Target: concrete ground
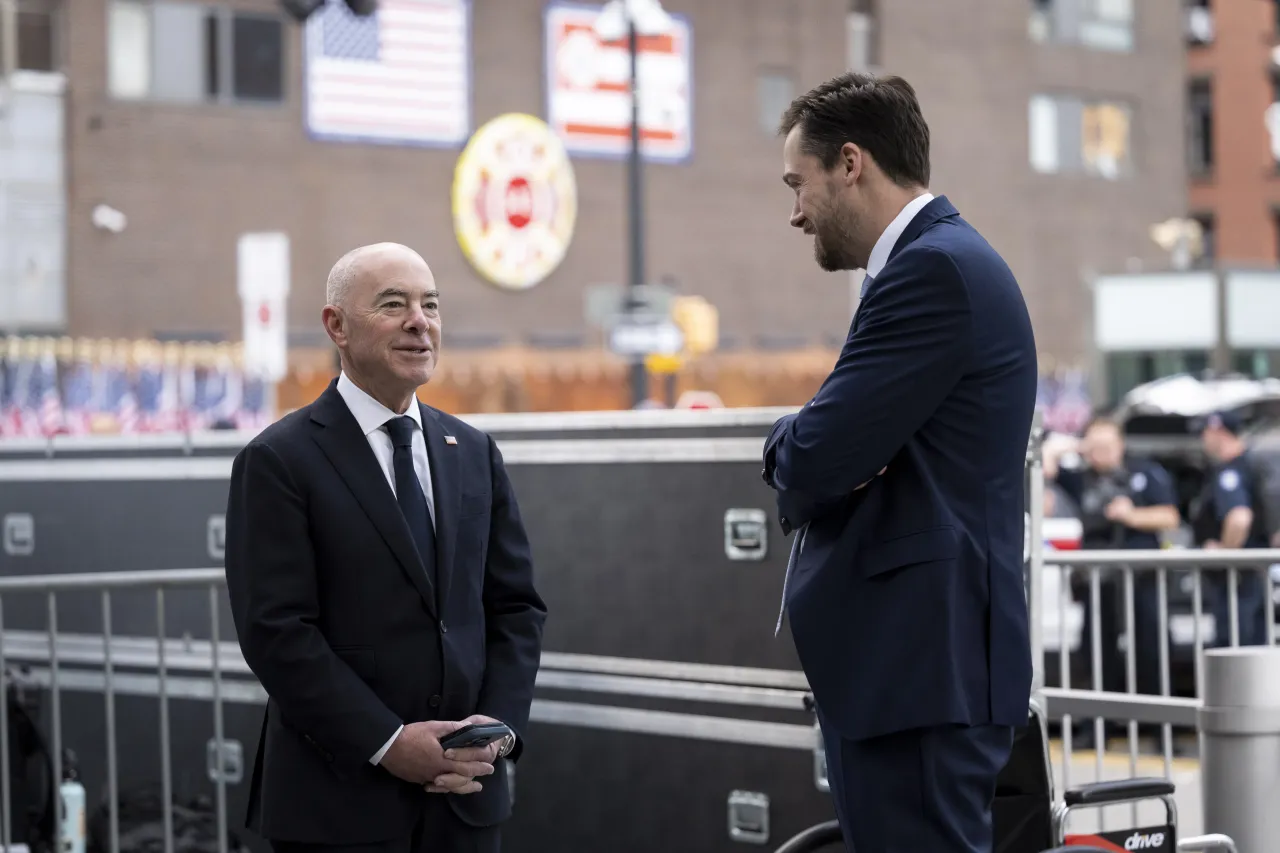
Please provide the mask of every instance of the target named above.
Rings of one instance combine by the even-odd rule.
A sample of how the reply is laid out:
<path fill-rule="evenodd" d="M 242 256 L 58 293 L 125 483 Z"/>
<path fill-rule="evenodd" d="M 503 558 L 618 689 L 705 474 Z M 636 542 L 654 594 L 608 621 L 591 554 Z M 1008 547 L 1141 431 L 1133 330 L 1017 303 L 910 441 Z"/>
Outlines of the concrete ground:
<path fill-rule="evenodd" d="M 1169 777 L 1175 784 L 1178 838 L 1204 834 L 1199 759 L 1174 757 L 1167 773 L 1163 756 L 1150 754 L 1150 746 L 1131 764 L 1127 740 L 1111 740 L 1102 756 L 1100 774 L 1095 751 L 1074 749 L 1067 780 L 1072 787 L 1100 780 L 1116 780 L 1137 777 Z M 1103 808 L 1074 810 L 1069 817 L 1067 828 L 1068 833 L 1085 833 L 1157 826 L 1165 822 L 1165 806 L 1158 800 L 1132 805 L 1122 805 Z M 1051 746 L 1051 759 L 1054 769 L 1056 790 L 1061 793 L 1064 783 L 1062 742 L 1055 740 Z"/>

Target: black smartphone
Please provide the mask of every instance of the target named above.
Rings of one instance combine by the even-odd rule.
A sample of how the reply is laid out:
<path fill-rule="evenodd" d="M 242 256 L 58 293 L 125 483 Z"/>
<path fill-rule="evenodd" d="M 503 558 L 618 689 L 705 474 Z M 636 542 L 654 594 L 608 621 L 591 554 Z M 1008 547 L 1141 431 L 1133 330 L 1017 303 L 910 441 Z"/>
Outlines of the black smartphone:
<path fill-rule="evenodd" d="M 444 750 L 483 747 L 512 734 L 509 727 L 501 723 L 480 723 L 467 725 L 440 738 L 440 744 Z"/>

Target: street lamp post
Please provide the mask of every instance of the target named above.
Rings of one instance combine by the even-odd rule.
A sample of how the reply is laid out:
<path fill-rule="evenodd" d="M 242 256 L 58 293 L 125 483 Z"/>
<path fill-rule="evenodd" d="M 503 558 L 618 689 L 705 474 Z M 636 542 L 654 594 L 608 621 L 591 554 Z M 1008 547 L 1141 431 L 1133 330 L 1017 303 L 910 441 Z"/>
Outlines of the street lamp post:
<path fill-rule="evenodd" d="M 659 0 L 609 0 L 596 20 L 595 31 L 603 41 L 617 41 L 626 35 L 629 55 L 629 88 L 631 96 L 630 140 L 627 171 L 629 256 L 627 296 L 623 314 L 628 318 L 634 317 L 642 306 L 639 298 L 641 285 L 645 284 L 645 242 L 640 111 L 640 88 L 638 70 L 639 37 L 665 34 L 671 30 L 672 20 L 662 7 Z M 648 398 L 648 377 L 643 356 L 635 356 L 631 368 L 632 402 L 636 406 Z"/>

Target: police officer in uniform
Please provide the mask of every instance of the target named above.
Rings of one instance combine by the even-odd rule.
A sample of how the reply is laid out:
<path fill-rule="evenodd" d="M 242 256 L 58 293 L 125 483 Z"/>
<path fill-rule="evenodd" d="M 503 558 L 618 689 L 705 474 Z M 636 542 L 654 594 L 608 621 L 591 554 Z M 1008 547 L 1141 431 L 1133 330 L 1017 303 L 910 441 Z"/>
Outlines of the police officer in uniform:
<path fill-rule="evenodd" d="M 1264 509 L 1255 478 L 1259 475 L 1242 436 L 1243 424 L 1239 416 L 1231 412 L 1219 412 L 1207 417 L 1201 432 L 1202 443 L 1212 465 L 1197 504 L 1195 530 L 1199 544 L 1206 549 L 1265 548 L 1269 546 Z M 1267 584 L 1258 569 L 1242 570 L 1237 573 L 1237 598 L 1240 645 L 1265 645 L 1268 602 Z M 1229 587 L 1226 571 L 1214 570 L 1202 575 L 1215 625 L 1214 646 L 1231 645 L 1229 615 Z"/>
<path fill-rule="evenodd" d="M 1148 550 L 1161 548 L 1160 533 L 1177 529 L 1180 519 L 1173 479 L 1156 461 L 1126 452 L 1121 425 L 1107 417 L 1095 417 L 1086 427 L 1074 453 L 1045 451 L 1045 473 L 1078 507 L 1083 529 L 1081 548 L 1093 550 L 1135 549 Z M 1151 571 L 1134 570 L 1135 656 L 1138 692 L 1159 694 L 1158 609 L 1156 576 Z M 1103 570 L 1101 574 L 1101 621 L 1103 688 L 1123 693 L 1126 689 L 1124 658 L 1116 643 L 1125 626 L 1123 579 L 1120 573 Z M 1072 575 L 1073 597 L 1085 605 L 1081 648 L 1091 680 L 1091 644 L 1093 615 L 1090 611 L 1089 572 L 1082 570 Z M 1082 733 L 1088 739 L 1091 728 Z"/>

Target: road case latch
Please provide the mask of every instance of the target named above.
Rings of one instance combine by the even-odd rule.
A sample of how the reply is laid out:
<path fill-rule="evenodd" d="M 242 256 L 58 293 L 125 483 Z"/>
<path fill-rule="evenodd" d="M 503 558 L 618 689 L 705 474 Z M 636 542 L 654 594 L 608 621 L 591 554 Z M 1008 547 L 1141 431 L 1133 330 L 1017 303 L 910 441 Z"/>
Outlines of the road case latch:
<path fill-rule="evenodd" d="M 768 843 L 770 833 L 769 812 L 769 799 L 767 794 L 756 792 L 732 791 L 728 799 L 728 821 L 730 838 L 735 841 L 761 845 Z"/>
<path fill-rule="evenodd" d="M 830 789 L 824 739 L 819 725 L 815 723 L 814 728 L 815 737 L 814 752 L 814 779 L 816 788 L 821 792 L 828 793 Z"/>
<path fill-rule="evenodd" d="M 207 774 L 209 781 L 216 784 L 221 776 L 225 784 L 232 785 L 240 783 L 243 777 L 243 749 L 240 742 L 233 740 L 223 739 L 220 756 L 216 738 L 210 738 L 207 743 Z"/>
<path fill-rule="evenodd" d="M 725 551 L 727 558 L 737 561 L 757 561 L 763 559 L 767 552 L 767 527 L 768 517 L 764 510 L 747 508 L 732 508 L 725 511 L 724 520 Z"/>
<path fill-rule="evenodd" d="M 9 513 L 4 516 L 3 523 L 3 542 L 5 553 L 14 556 L 29 556 L 34 552 L 35 528 L 33 516 L 28 513 Z"/>
<path fill-rule="evenodd" d="M 210 515 L 207 525 L 207 543 L 209 558 L 216 560 L 225 559 L 225 536 L 226 532 L 225 515 Z"/>

